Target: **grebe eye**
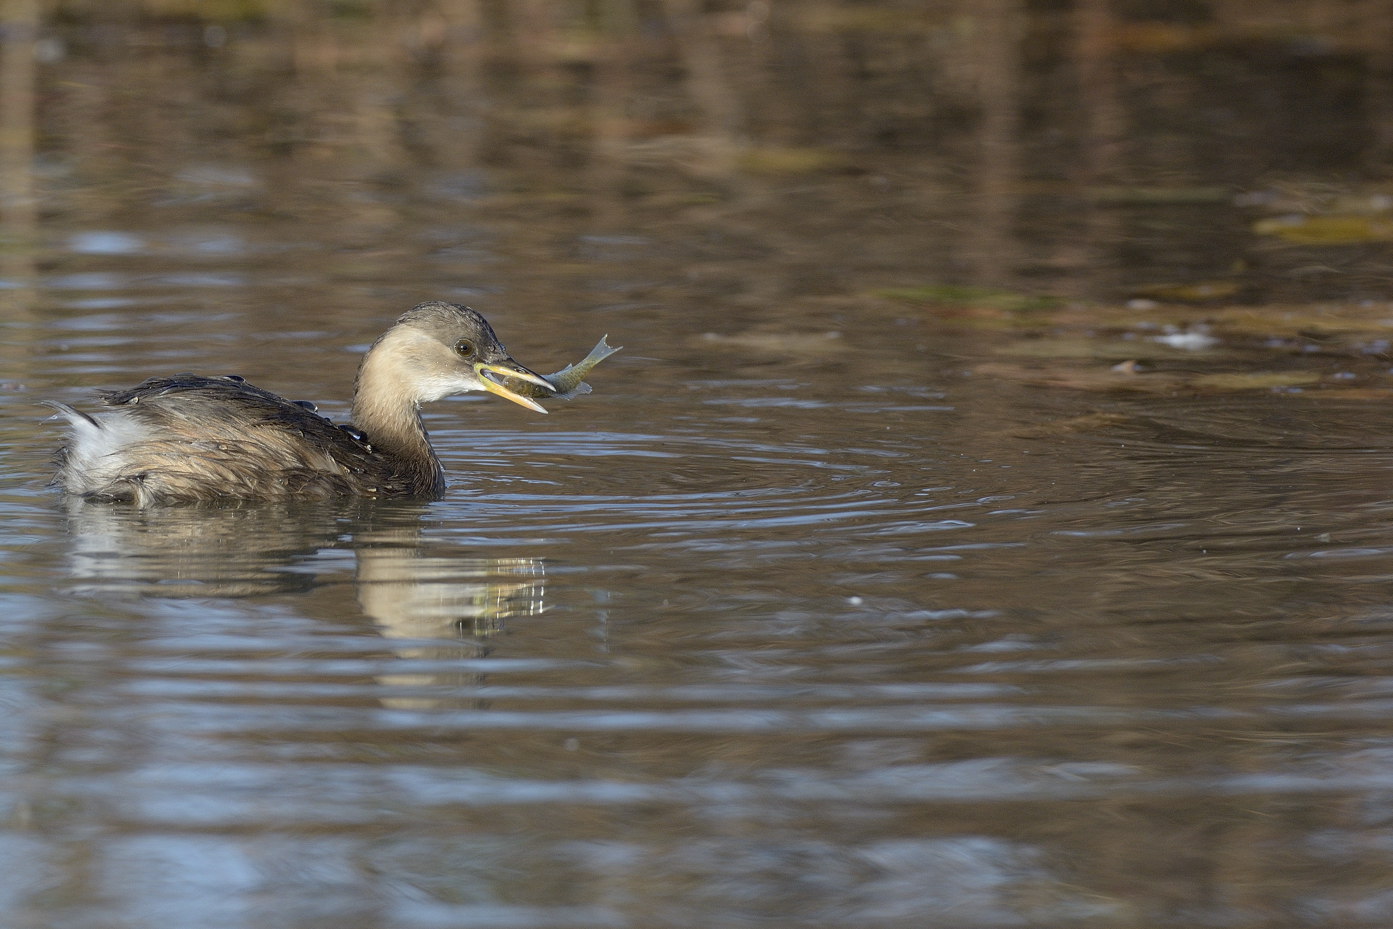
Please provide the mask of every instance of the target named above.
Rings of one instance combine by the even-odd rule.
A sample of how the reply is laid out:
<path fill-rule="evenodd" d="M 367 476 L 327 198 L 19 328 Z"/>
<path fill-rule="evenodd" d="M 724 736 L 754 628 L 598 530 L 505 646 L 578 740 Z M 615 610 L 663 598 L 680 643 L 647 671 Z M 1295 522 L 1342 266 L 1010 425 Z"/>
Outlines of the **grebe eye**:
<path fill-rule="evenodd" d="M 455 343 L 454 349 L 458 355 L 464 358 L 472 357 L 476 351 L 475 343 L 467 339 L 461 339 Z"/>

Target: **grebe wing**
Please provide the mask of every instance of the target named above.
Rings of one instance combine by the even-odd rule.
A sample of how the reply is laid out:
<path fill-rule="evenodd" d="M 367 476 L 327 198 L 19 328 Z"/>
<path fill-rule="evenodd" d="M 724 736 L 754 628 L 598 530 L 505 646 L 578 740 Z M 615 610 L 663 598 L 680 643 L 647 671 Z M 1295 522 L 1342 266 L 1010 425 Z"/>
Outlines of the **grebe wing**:
<path fill-rule="evenodd" d="M 249 384 L 240 378 L 179 375 L 151 378 L 133 388 L 101 394 L 106 410 L 94 416 L 61 409 L 73 427 L 72 441 L 59 454 L 59 483 L 70 491 L 87 496 L 140 502 L 208 500 L 231 497 L 248 498 L 325 497 L 370 492 L 383 481 L 382 463 L 368 442 L 303 405 Z"/>

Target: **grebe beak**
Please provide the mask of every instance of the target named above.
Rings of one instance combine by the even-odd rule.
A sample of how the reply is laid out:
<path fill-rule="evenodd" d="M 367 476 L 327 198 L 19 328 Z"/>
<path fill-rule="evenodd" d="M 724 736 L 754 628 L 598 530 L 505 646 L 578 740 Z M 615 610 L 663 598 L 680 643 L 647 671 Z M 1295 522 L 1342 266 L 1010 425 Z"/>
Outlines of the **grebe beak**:
<path fill-rule="evenodd" d="M 557 390 L 542 377 L 514 362 L 510 364 L 495 364 L 475 361 L 473 368 L 485 390 L 518 404 L 538 412 L 547 413 L 546 409 L 532 399 L 528 394 L 535 396 L 553 396 Z M 520 392 L 522 386 L 518 381 L 526 382 L 543 389 L 545 393 L 536 389 Z M 507 383 L 509 381 L 515 382 L 517 389 Z M 500 380 L 491 375 L 495 375 L 505 380 Z"/>

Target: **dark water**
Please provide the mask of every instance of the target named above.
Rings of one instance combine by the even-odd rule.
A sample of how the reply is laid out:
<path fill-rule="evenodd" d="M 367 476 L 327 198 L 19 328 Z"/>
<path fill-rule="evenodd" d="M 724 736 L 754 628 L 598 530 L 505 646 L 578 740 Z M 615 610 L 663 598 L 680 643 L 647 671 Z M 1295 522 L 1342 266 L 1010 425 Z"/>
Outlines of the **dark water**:
<path fill-rule="evenodd" d="M 1275 33 L 1261 9 L 1215 3 L 1198 22 L 986 7 L 730 6 L 687 21 L 674 4 L 597 25 L 564 3 L 539 24 L 511 5 L 441 4 L 431 12 L 197 22 L 117 14 L 44 23 L 35 48 L 12 28 L 9 65 L 36 51 L 33 131 L 7 176 L 0 512 L 0 923 L 16 927 L 648 927 L 1385 926 L 1393 909 L 1393 428 L 1384 333 L 1393 310 L 1378 198 L 1390 88 L 1357 18 L 1296 17 Z M 236 372 L 342 416 L 359 353 L 402 310 L 427 297 L 467 301 L 488 315 L 520 362 L 548 371 L 579 358 L 603 332 L 625 350 L 592 373 L 595 392 L 539 415 L 479 397 L 434 405 L 427 420 L 454 484 L 439 503 L 150 510 L 66 504 L 43 487 L 56 432 L 39 400 L 74 402 L 161 371 Z M 1364 218 L 1363 237 L 1335 244 L 1255 236 L 1252 222 L 1283 210 Z M 1219 281 L 1219 300 L 1168 290 Z M 1157 340 L 1212 331 L 1207 348 Z M 1190 314 L 1174 333 L 1171 296 Z"/>

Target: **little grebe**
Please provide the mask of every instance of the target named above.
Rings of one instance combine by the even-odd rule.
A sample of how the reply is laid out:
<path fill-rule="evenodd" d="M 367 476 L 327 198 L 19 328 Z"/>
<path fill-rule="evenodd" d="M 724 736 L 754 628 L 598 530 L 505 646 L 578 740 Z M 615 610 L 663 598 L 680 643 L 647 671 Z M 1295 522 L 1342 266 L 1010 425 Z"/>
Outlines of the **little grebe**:
<path fill-rule="evenodd" d="M 254 386 L 237 376 L 207 377 L 189 374 L 152 378 L 129 390 L 103 392 L 102 401 L 108 409 L 91 415 L 54 403 L 70 425 L 71 435 L 56 456 L 58 472 L 53 482 L 67 493 L 89 499 L 147 504 L 347 497 L 438 497 L 445 488 L 444 474 L 420 416 L 420 404 L 471 391 L 488 391 L 542 413 L 547 411 L 532 399 L 560 393 L 549 381 L 512 360 L 484 317 L 468 307 L 431 301 L 414 307 L 370 347 L 357 373 L 350 425 L 336 425 L 316 412 L 314 404 L 292 401 Z"/>

